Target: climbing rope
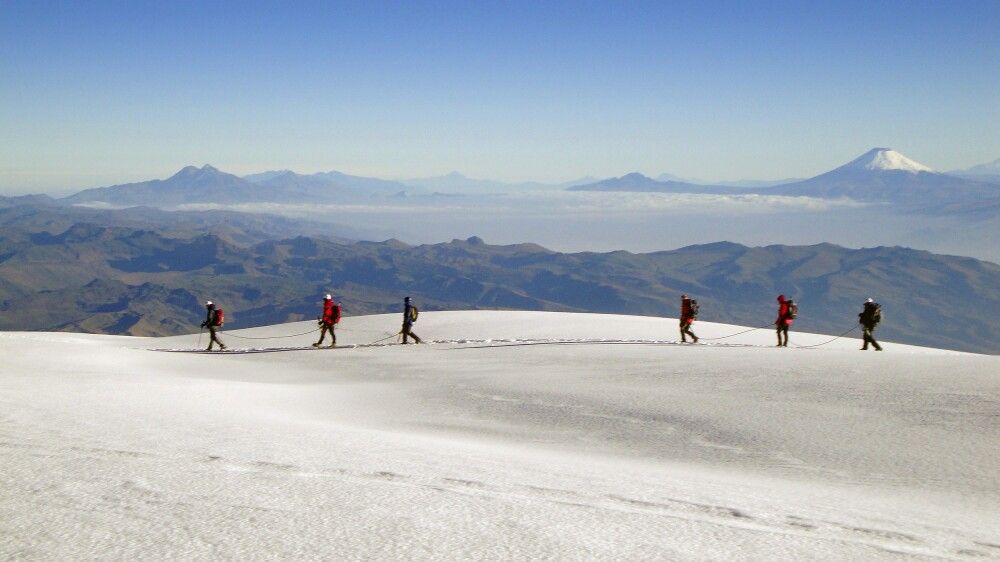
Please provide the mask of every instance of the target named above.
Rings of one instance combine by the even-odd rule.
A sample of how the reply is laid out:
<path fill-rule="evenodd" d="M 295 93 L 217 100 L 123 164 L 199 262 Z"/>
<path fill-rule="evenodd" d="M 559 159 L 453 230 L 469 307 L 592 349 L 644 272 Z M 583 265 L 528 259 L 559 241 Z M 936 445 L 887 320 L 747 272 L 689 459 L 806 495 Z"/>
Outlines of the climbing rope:
<path fill-rule="evenodd" d="M 489 347 L 510 347 L 530 345 L 562 345 L 585 344 L 676 345 L 683 345 L 679 341 L 644 341 L 640 340 L 630 341 L 584 340 L 564 340 L 556 341 L 536 342 L 508 342 L 498 345 L 487 345 L 456 348 L 449 349 L 479 349 Z M 220 331 L 224 336 L 247 340 L 268 340 L 300 337 L 318 332 L 322 329 L 318 327 L 306 332 L 286 335 L 262 337 L 241 336 L 233 333 Z M 858 329 L 857 325 L 850 329 L 826 341 L 817 344 L 807 345 L 800 345 L 792 343 L 794 347 L 802 349 L 814 348 L 826 345 L 844 337 Z M 698 340 L 715 341 L 731 338 L 754 331 L 769 328 L 771 324 L 751 328 L 727 335 L 718 337 L 702 337 Z M 372 346 L 402 335 L 402 330 L 362 345 Z M 200 348 L 203 330 L 199 335 L 199 346 Z"/>
<path fill-rule="evenodd" d="M 447 351 L 479 349 L 536 346 L 550 346 L 595 345 L 634 345 L 663 346 L 684 345 L 679 342 L 673 341 L 665 341 L 653 340 L 645 341 L 641 340 L 627 341 L 597 340 L 556 340 L 552 341 L 529 341 L 507 342 L 490 343 L 478 345 L 463 345 L 459 347 L 440 348 Z M 439 342 L 442 343 L 458 343 L 456 342 Z"/>
<path fill-rule="evenodd" d="M 295 334 L 277 336 L 261 337 L 254 337 L 237 335 L 231 332 L 220 331 L 220 334 L 230 337 L 247 340 L 266 340 L 292 338 L 312 334 L 320 331 L 322 327 L 318 327 L 309 331 Z M 374 341 L 367 345 L 376 344 L 397 336 L 402 332 L 397 332 L 380 339 Z M 343 331 L 343 329 L 339 329 L 336 331 Z M 200 345 L 200 336 L 199 338 L 199 347 Z"/>
<path fill-rule="evenodd" d="M 858 329 L 858 326 L 853 326 L 850 330 L 846 331 L 839 335 L 834 337 L 831 339 L 824 342 L 818 344 L 808 345 L 800 345 L 793 343 L 792 345 L 797 348 L 801 348 L 804 349 L 809 348 L 813 348 L 828 344 L 849 334 L 854 331 Z"/>
<path fill-rule="evenodd" d="M 376 340 L 365 345 L 371 345 L 375 344 L 380 343 L 394 337 L 398 336 L 403 332 L 399 331 L 401 332 L 394 333 L 385 337 L 381 339 Z"/>
<path fill-rule="evenodd" d="M 773 324 L 770 324 L 759 327 L 752 328 L 745 330 L 732 334 L 720 337 L 709 338 L 707 337 L 699 337 L 698 340 L 714 341 L 719 340 L 726 339 L 754 331 L 764 329 L 769 327 Z"/>
<path fill-rule="evenodd" d="M 567 346 L 590 345 L 630 345 L 653 346 L 672 346 L 687 347 L 684 343 L 674 340 L 619 340 L 597 339 L 580 339 L 575 340 L 437 340 L 426 342 L 432 344 L 459 344 L 458 347 L 437 348 L 442 351 L 450 351 L 495 348 L 533 346 Z M 343 346 L 346 348 L 358 348 L 379 347 L 390 344 L 380 343 L 398 336 L 402 332 L 394 333 L 366 344 L 355 344 Z M 828 344 L 853 332 L 858 327 L 854 327 L 830 339 L 820 343 L 809 345 L 800 345 L 792 343 L 793 347 L 804 349 L 815 348 Z M 722 343 L 718 344 L 702 344 L 709 346 L 770 348 L 770 346 L 747 344 Z M 296 351 L 312 349 L 308 347 L 300 348 L 280 348 L 256 349 L 252 352 L 283 351 Z M 246 339 L 267 339 L 293 337 L 301 336 L 318 330 L 310 332 L 267 338 L 252 338 L 241 336 L 227 335 Z M 158 349 L 153 351 L 182 351 L 176 350 Z"/>
<path fill-rule="evenodd" d="M 228 337 L 232 337 L 240 339 L 253 340 L 262 340 L 279 339 L 303 336 L 320 331 L 321 328 L 317 328 L 306 332 L 295 334 L 278 336 L 264 337 L 250 337 L 237 335 L 230 332 L 220 332 Z"/>

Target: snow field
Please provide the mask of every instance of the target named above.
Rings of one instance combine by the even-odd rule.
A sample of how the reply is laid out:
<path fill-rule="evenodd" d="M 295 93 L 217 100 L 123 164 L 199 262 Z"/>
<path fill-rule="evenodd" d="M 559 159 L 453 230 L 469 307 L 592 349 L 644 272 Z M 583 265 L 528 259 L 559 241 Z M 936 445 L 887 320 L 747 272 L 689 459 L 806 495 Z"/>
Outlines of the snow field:
<path fill-rule="evenodd" d="M 486 347 L 481 340 L 676 340 L 676 320 L 617 316 L 492 312 L 423 313 L 414 330 L 423 338 L 450 343 L 224 355 L 156 353 L 151 348 L 193 348 L 198 336 L 159 339 L 35 333 L 0 333 L 0 557 L 19 559 L 166 558 L 205 559 L 754 559 L 1000 559 L 1000 420 L 1000 384 L 997 358 L 885 343 L 886 353 L 860 353 L 856 337 L 813 349 L 592 343 Z M 398 330 L 398 315 L 345 318 L 337 337 L 340 344 L 366 344 Z M 228 346 L 307 346 L 315 335 L 272 341 L 235 339 L 299 333 L 311 328 L 306 322 L 222 334 Z M 722 342 L 769 346 L 774 334 L 766 329 Z M 740 327 L 699 323 L 694 330 L 704 338 L 740 332 Z M 792 332 L 792 342 L 810 346 L 831 338 Z"/>

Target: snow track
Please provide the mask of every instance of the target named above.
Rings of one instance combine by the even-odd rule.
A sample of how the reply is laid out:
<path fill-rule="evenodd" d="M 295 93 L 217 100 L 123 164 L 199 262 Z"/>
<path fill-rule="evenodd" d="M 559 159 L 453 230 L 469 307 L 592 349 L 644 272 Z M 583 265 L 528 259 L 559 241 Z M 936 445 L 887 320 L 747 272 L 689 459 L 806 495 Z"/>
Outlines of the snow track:
<path fill-rule="evenodd" d="M 723 347 L 767 347 L 759 345 L 730 343 L 686 343 L 674 340 L 576 339 L 453 339 L 424 341 L 419 345 L 453 345 L 457 347 L 442 348 L 446 350 L 475 349 L 492 349 L 497 348 L 548 345 L 639 345 L 662 346 L 700 346 Z M 154 348 L 150 351 L 179 353 L 222 354 L 270 353 L 296 351 L 334 351 L 355 349 L 378 348 L 405 345 L 400 343 L 372 343 L 370 344 L 346 344 L 335 347 L 323 346 L 265 347 L 237 348 L 230 347 L 224 350 L 209 351 L 205 349 Z"/>

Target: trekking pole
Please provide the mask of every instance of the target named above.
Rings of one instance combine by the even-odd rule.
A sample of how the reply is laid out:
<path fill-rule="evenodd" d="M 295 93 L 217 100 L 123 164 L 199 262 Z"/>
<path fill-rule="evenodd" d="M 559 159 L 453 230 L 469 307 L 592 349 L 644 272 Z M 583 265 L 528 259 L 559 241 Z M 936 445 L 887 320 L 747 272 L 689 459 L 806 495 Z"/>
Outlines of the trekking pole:
<path fill-rule="evenodd" d="M 198 343 L 197 345 L 200 350 L 204 329 L 203 325 L 200 329 L 199 334 Z"/>

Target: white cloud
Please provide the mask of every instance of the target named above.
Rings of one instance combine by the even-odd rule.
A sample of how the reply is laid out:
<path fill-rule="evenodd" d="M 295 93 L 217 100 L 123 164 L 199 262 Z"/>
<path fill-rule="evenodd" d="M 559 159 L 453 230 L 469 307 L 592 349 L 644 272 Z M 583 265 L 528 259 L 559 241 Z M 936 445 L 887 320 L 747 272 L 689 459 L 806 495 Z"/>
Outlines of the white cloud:
<path fill-rule="evenodd" d="M 730 195 L 590 192 L 553 192 L 549 191 L 486 197 L 471 196 L 446 198 L 427 196 L 383 203 L 321 204 L 248 203 L 244 204 L 191 204 L 177 206 L 177 210 L 203 210 L 218 209 L 316 218 L 336 216 L 375 214 L 381 215 L 418 213 L 441 215 L 459 214 L 463 215 L 520 216 L 554 215 L 563 216 L 585 215 L 590 216 L 705 214 L 731 215 L 780 213 L 796 210 L 819 212 L 835 209 L 861 207 L 866 205 L 849 199 L 833 200 L 805 197 L 774 196 L 751 194 Z"/>

